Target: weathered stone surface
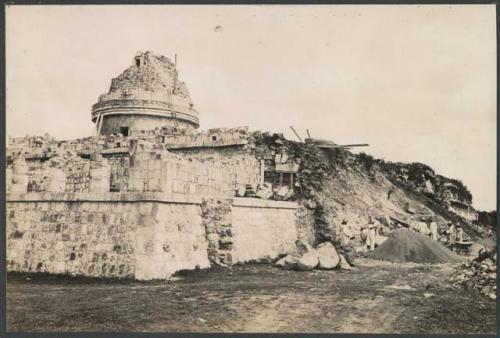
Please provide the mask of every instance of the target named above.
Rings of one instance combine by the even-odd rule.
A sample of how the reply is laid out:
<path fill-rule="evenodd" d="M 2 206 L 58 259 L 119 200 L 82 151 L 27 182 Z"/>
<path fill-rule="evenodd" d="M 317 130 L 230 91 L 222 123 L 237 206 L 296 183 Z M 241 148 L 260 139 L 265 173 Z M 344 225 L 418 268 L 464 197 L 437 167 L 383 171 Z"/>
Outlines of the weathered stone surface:
<path fill-rule="evenodd" d="M 339 254 L 340 261 L 338 267 L 341 269 L 347 270 L 351 270 L 352 268 L 343 255 Z"/>
<path fill-rule="evenodd" d="M 275 265 L 282 268 L 287 269 L 294 269 L 299 261 L 301 259 L 299 258 L 291 255 L 287 255 L 276 262 Z"/>
<path fill-rule="evenodd" d="M 297 254 L 301 256 L 305 254 L 305 253 L 314 252 L 315 250 L 311 245 L 304 240 L 302 239 L 297 239 L 299 240 L 295 241 L 296 249 Z"/>
<path fill-rule="evenodd" d="M 98 277 L 130 277 L 138 279 L 164 278 L 181 269 L 190 269 L 210 266 L 207 256 L 207 245 L 198 206 L 192 204 L 145 202 L 134 203 L 118 201 L 100 202 L 72 202 L 50 201 L 8 202 L 9 216 L 7 222 L 8 245 L 7 252 L 7 267 L 9 271 L 62 273 Z M 146 220 L 141 226 L 141 218 Z"/>
<path fill-rule="evenodd" d="M 139 149 L 134 154 L 131 160 L 134 164 L 130 169 L 128 181 L 126 185 L 128 190 L 141 192 L 148 191 L 159 191 L 173 195 L 195 195 L 205 197 L 213 196 L 222 197 L 234 197 L 240 189 L 244 190 L 246 185 L 257 186 L 261 179 L 260 162 L 253 156 L 241 152 L 237 155 L 227 158 L 213 149 L 211 150 L 212 156 L 208 158 L 198 158 L 192 154 L 188 156 L 183 156 L 165 151 L 161 152 L 161 159 L 157 158 L 158 153 L 150 150 L 143 151 Z"/>
<path fill-rule="evenodd" d="M 233 259 L 237 262 L 246 262 L 256 260 L 268 255 L 272 259 L 277 257 L 283 254 L 292 253 L 295 248 L 295 242 L 298 237 L 298 233 L 295 223 L 296 219 L 295 214 L 297 205 L 294 203 L 273 201 L 257 199 L 241 198 L 235 198 L 232 207 L 232 227 L 234 244 Z M 276 208 L 269 208 L 266 206 L 276 206 Z"/>
<path fill-rule="evenodd" d="M 198 198 L 183 196 L 177 199 L 154 193 L 46 193 L 9 194 L 7 205 L 7 271 L 44 272 L 103 277 L 127 277 L 146 280 L 167 277 L 179 270 L 209 267 L 211 263 L 227 265 L 248 261 L 270 261 L 294 248 L 297 235 L 295 224 L 296 203 L 269 201 L 255 199 L 211 199 L 202 201 Z"/>
<path fill-rule="evenodd" d="M 495 295 L 497 285 L 496 262 L 491 258 L 487 258 L 480 263 L 476 261 L 468 262 L 457 268 L 450 279 L 453 286 L 461 286 L 467 289 L 477 289 L 480 293 L 493 299 L 490 295 Z"/>
<path fill-rule="evenodd" d="M 168 126 L 186 129 L 191 129 L 199 127 L 198 114 L 193 108 L 193 103 L 190 98 L 186 85 L 179 80 L 177 69 L 170 59 L 160 55 L 156 55 L 151 52 L 137 54 L 132 65 L 117 77 L 112 79 L 108 93 L 101 95 L 97 103 L 92 106 L 92 121 L 100 124 L 100 133 L 106 135 L 114 133 L 131 132 L 142 130 L 153 130 L 159 126 Z M 125 110 L 134 111 L 134 114 L 120 114 Z M 102 122 L 98 118 L 102 116 Z"/>
<path fill-rule="evenodd" d="M 318 256 L 319 262 L 318 268 L 323 269 L 332 269 L 338 266 L 340 260 L 339 256 L 334 247 L 330 242 L 324 242 L 317 246 L 316 251 Z"/>
<path fill-rule="evenodd" d="M 296 269 L 299 270 L 306 271 L 315 269 L 318 265 L 319 264 L 318 255 L 317 253 L 313 251 L 314 252 L 308 252 L 303 255 L 299 260 L 296 265 Z"/>

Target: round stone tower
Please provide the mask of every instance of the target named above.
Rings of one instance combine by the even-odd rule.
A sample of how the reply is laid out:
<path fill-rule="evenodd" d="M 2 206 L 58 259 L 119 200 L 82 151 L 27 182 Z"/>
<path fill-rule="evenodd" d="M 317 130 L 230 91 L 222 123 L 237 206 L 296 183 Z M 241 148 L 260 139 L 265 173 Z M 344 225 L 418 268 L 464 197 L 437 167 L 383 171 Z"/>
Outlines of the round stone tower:
<path fill-rule="evenodd" d="M 92 121 L 96 123 L 97 133 L 101 135 L 120 133 L 125 136 L 132 135 L 134 131 L 149 130 L 164 126 L 173 126 L 182 129 L 195 128 L 199 127 L 198 111 L 194 110 L 187 88 L 183 82 L 179 81 L 176 66 L 171 60 L 163 56 L 155 55 L 150 52 L 140 52 L 135 57 L 132 65 L 117 77 L 112 79 L 108 93 L 101 95 L 97 103 L 92 106 Z"/>

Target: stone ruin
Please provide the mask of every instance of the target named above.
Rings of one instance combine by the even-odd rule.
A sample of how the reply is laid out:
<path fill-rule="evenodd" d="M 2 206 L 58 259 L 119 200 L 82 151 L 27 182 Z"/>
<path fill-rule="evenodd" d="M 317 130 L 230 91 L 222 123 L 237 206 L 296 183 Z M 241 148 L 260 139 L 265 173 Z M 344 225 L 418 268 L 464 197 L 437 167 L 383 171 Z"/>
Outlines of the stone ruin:
<path fill-rule="evenodd" d="M 132 66 L 112 81 L 109 92 L 101 96 L 92 109 L 92 120 L 96 125 L 96 135 L 78 140 L 56 140 L 48 135 L 9 138 L 7 150 L 7 267 L 9 271 L 38 272 L 104 277 L 147 279 L 165 278 L 179 270 L 273 259 L 291 250 L 296 240 L 311 232 L 303 227 L 313 227 L 307 212 L 296 203 L 300 159 L 289 155 L 285 150 L 278 152 L 262 145 L 262 139 L 271 137 L 269 133 L 251 132 L 245 127 L 198 130 L 198 114 L 194 109 L 185 84 L 179 80 L 176 64 L 164 57 L 148 52 L 136 55 Z"/>
<path fill-rule="evenodd" d="M 74 140 L 57 140 L 47 135 L 9 138 L 6 156 L 7 224 L 7 270 L 22 272 L 41 272 L 99 277 L 147 279 L 167 278 L 178 270 L 206 268 L 216 265 L 228 266 L 245 262 L 276 261 L 297 249 L 297 241 L 305 246 L 334 239 L 336 229 L 329 229 L 343 218 L 351 218 L 359 225 L 365 221 L 360 208 L 370 213 L 380 213 L 382 222 L 388 218 L 359 197 L 356 189 L 368 189 L 380 207 L 380 201 L 389 200 L 393 186 L 386 177 L 444 201 L 450 210 L 471 221 L 477 216 L 468 199 L 455 193 L 454 187 L 441 184 L 440 177 L 425 168 L 418 168 L 416 176 L 406 165 L 383 163 L 386 176 L 372 168 L 374 160 L 367 156 L 356 156 L 343 150 L 317 154 L 317 149 L 286 140 L 281 134 L 251 132 L 245 127 L 199 130 L 198 116 L 185 84 L 180 81 L 175 61 L 147 52 L 137 55 L 128 69 L 112 80 L 108 93 L 102 95 L 92 107 L 91 118 L 96 127 L 94 136 Z M 411 204 L 404 207 L 391 203 L 395 210 L 410 214 Z M 336 171 L 337 178 L 328 183 L 324 179 Z M 321 194 L 326 182 L 330 186 Z M 339 198 L 348 199 L 351 203 L 342 202 Z M 356 168 L 350 171 L 342 167 Z M 337 263 L 343 260 L 340 254 Z"/>
<path fill-rule="evenodd" d="M 171 126 L 183 129 L 194 129 L 199 127 L 198 113 L 195 109 L 186 86 L 184 82 L 180 81 L 176 65 L 177 61 L 173 63 L 166 57 L 156 55 L 150 52 L 140 53 L 135 57 L 132 65 L 116 78 L 112 79 L 109 92 L 100 96 L 97 103 L 92 106 L 92 120 L 96 125 L 97 133 L 107 135 L 120 133 L 125 136 L 137 131 L 151 129 L 160 126 Z"/>

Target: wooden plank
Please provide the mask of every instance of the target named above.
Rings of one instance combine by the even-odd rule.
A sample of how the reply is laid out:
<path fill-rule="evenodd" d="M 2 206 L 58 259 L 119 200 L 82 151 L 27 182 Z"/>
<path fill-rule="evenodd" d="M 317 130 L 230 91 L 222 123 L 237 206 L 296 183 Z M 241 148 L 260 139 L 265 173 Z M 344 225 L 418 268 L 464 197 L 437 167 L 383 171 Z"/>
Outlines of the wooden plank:
<path fill-rule="evenodd" d="M 275 167 L 275 171 L 278 172 L 290 173 L 294 173 L 298 172 L 299 168 L 299 164 L 295 162 L 289 162 L 287 163 L 276 163 Z"/>
<path fill-rule="evenodd" d="M 406 226 L 406 227 L 410 227 L 411 226 L 407 223 L 401 220 L 391 216 L 389 216 L 389 218 L 397 222 Z"/>

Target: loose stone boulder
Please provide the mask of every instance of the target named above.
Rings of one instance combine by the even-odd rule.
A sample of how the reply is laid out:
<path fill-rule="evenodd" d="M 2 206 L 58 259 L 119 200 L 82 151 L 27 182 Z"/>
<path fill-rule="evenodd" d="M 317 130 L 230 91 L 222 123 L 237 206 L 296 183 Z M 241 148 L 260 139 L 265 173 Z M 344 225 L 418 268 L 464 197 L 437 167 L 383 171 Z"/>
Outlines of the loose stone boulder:
<path fill-rule="evenodd" d="M 318 266 L 319 269 L 334 269 L 338 265 L 340 260 L 339 256 L 334 247 L 330 242 L 325 242 L 318 245 L 316 251 L 318 258 L 319 263 Z"/>
<path fill-rule="evenodd" d="M 451 285 L 456 287 L 461 286 L 466 289 L 473 289 L 477 290 L 482 294 L 492 299 L 496 299 L 497 278 L 496 269 L 496 262 L 489 257 L 481 262 L 473 261 L 469 263 L 464 263 L 462 266 L 458 267 L 450 279 Z"/>
<path fill-rule="evenodd" d="M 315 269 L 318 265 L 319 264 L 318 255 L 316 252 L 308 252 L 303 255 L 299 260 L 296 265 L 296 269 L 299 270 L 303 271 L 307 271 Z"/>
<path fill-rule="evenodd" d="M 275 265 L 284 269 L 294 269 L 299 261 L 301 259 L 299 258 L 291 255 L 287 255 L 276 262 Z"/>
<path fill-rule="evenodd" d="M 343 255 L 339 255 L 340 260 L 339 264 L 339 268 L 341 269 L 348 270 L 352 270 L 352 268 Z"/>
<path fill-rule="evenodd" d="M 297 256 L 302 256 L 306 253 L 313 252 L 315 252 L 315 249 L 308 243 L 303 240 L 300 240 L 300 239 L 295 242 L 297 254 Z"/>

